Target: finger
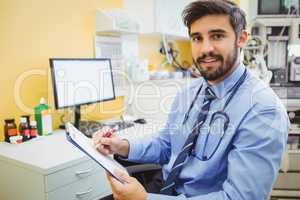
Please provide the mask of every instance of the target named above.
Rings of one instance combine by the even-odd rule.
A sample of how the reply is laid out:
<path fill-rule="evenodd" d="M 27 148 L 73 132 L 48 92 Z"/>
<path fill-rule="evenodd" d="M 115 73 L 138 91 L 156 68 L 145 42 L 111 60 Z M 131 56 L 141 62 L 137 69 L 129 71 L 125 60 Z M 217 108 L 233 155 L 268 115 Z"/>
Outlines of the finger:
<path fill-rule="evenodd" d="M 113 178 L 110 173 L 106 172 L 107 179 L 108 179 L 110 183 L 112 178 Z"/>
<path fill-rule="evenodd" d="M 99 137 L 101 138 L 94 138 L 93 141 L 93 146 L 97 148 L 101 146 L 102 145 L 104 145 L 103 141 L 102 143 L 103 137 Z"/>
<path fill-rule="evenodd" d="M 98 151 L 100 153 L 104 155 L 108 155 L 111 154 L 110 151 L 110 149 L 109 149 L 103 145 L 101 144 L 96 144 L 98 145 L 94 146 L 94 149 Z"/>
<path fill-rule="evenodd" d="M 119 191 L 120 193 L 123 187 L 123 184 L 118 180 L 111 175 L 111 174 L 108 173 L 106 174 L 112 188 L 112 189 L 118 193 Z"/>
<path fill-rule="evenodd" d="M 96 145 L 100 143 L 101 141 L 102 136 L 97 135 L 99 136 L 95 135 L 93 135 L 92 137 L 92 141 L 94 145 Z"/>
<path fill-rule="evenodd" d="M 92 138 L 97 138 L 102 137 L 102 132 L 103 131 L 99 130 L 93 133 L 92 134 Z"/>
<path fill-rule="evenodd" d="M 104 137 L 105 134 L 111 130 L 109 127 L 104 127 L 100 130 L 96 131 L 93 133 L 92 134 L 92 138 L 93 138 L 97 139 L 98 137 L 98 139 L 102 137 Z"/>
<path fill-rule="evenodd" d="M 116 131 L 113 129 L 110 130 L 105 132 L 96 132 L 93 136 L 93 138 L 92 138 L 95 144 L 100 143 L 102 143 L 102 139 L 107 139 L 112 138 L 116 136 L 114 132 Z M 107 141 L 108 140 L 104 140 L 105 142 L 109 142 L 109 140 Z"/>
<path fill-rule="evenodd" d="M 117 169 L 115 172 L 115 175 L 119 178 L 126 183 L 128 183 L 132 182 L 134 178 L 131 177 L 123 171 Z"/>
<path fill-rule="evenodd" d="M 116 189 L 113 182 L 113 177 L 110 173 L 106 173 L 107 178 L 112 189 L 113 193 L 116 193 Z"/>
<path fill-rule="evenodd" d="M 112 154 L 109 152 L 112 152 L 108 149 L 106 149 L 108 148 L 102 145 L 100 145 L 97 149 L 100 153 L 106 156 L 107 155 Z"/>
<path fill-rule="evenodd" d="M 114 200 L 118 199 L 119 195 L 119 193 L 116 189 L 112 182 L 112 178 L 114 178 L 110 175 L 112 174 L 106 173 L 107 178 L 109 183 L 110 184 L 114 199 Z"/>
<path fill-rule="evenodd" d="M 113 144 L 113 139 L 111 138 L 101 138 L 100 141 L 100 143 L 105 145 L 109 145 L 109 146 Z"/>
<path fill-rule="evenodd" d="M 121 192 L 124 186 L 123 183 L 122 183 L 114 177 L 111 178 L 111 183 L 116 190 L 116 191 Z"/>

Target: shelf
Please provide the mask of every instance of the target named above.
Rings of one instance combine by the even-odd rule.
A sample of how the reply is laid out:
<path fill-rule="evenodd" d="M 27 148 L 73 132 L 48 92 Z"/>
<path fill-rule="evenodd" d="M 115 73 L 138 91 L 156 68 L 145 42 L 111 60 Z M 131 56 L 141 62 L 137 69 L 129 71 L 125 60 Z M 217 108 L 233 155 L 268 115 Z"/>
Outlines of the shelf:
<path fill-rule="evenodd" d="M 299 129 L 298 124 L 291 124 L 290 131 L 289 129 L 289 134 L 294 135 L 299 135 L 300 137 L 300 127 Z"/>
<path fill-rule="evenodd" d="M 300 154 L 300 149 L 296 149 L 298 150 L 287 150 L 289 154 Z"/>
<path fill-rule="evenodd" d="M 291 190 L 278 190 L 274 189 L 271 193 L 271 196 L 282 197 L 300 197 L 300 191 L 294 190 L 295 191 Z"/>

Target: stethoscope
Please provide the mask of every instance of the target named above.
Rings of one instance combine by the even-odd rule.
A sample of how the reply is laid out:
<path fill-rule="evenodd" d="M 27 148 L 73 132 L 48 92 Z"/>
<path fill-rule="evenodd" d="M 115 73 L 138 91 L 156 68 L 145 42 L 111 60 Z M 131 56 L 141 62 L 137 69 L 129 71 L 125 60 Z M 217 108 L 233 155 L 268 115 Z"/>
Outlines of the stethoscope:
<path fill-rule="evenodd" d="M 210 128 L 217 120 L 222 120 L 223 124 L 223 133 L 220 138 L 219 141 L 211 155 L 206 155 L 206 148 L 210 131 L 209 132 L 206 137 L 204 145 L 203 150 L 202 158 L 197 158 L 204 161 L 209 160 L 214 154 L 217 150 L 222 140 L 230 122 L 229 116 L 228 115 L 225 111 L 226 108 L 236 93 L 237 91 L 244 82 L 246 78 L 247 74 L 247 69 L 245 69 L 242 75 L 232 88 L 231 92 L 222 109 L 213 113 L 210 121 L 209 124 Z M 191 111 L 196 101 L 197 100 L 201 90 L 202 90 L 203 84 L 199 87 L 199 88 L 187 112 L 184 117 L 183 124 L 184 125 L 185 125 L 189 117 Z"/>

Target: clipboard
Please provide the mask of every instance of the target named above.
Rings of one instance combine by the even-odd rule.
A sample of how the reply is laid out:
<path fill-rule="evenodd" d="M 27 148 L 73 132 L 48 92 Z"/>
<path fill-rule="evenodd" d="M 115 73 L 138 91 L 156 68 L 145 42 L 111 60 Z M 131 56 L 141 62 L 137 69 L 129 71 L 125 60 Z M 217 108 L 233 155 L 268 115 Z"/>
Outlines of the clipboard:
<path fill-rule="evenodd" d="M 70 123 L 66 123 L 65 128 L 66 126 L 66 138 L 68 142 L 69 142 L 80 150 L 97 163 L 104 169 L 109 173 L 116 179 L 122 183 L 124 183 L 125 182 L 121 180 L 114 174 L 115 170 L 120 170 L 128 174 L 127 170 L 120 164 L 112 158 L 113 157 L 103 155 L 96 150 L 93 146 L 92 140 L 86 136 L 74 126 Z"/>

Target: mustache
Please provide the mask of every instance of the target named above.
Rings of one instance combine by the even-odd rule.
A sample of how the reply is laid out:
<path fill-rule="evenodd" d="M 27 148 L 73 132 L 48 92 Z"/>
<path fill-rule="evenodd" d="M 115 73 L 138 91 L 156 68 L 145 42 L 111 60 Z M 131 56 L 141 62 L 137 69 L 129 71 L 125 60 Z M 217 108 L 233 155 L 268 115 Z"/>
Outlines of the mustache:
<path fill-rule="evenodd" d="M 223 56 L 218 54 L 214 54 L 213 52 L 208 52 L 210 53 L 204 54 L 200 57 L 196 58 L 196 60 L 195 60 L 197 64 L 201 64 L 207 57 L 216 59 L 217 60 L 223 61 Z"/>

